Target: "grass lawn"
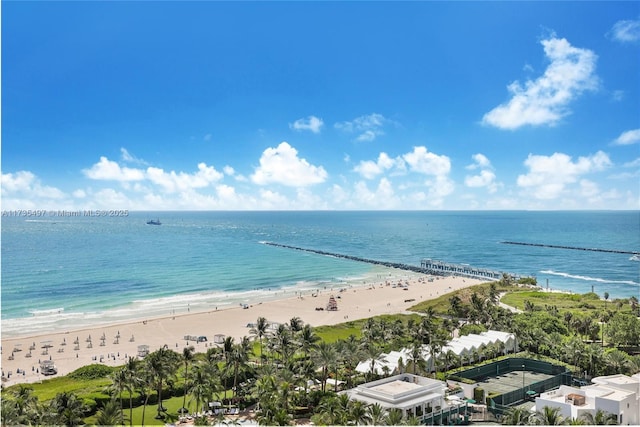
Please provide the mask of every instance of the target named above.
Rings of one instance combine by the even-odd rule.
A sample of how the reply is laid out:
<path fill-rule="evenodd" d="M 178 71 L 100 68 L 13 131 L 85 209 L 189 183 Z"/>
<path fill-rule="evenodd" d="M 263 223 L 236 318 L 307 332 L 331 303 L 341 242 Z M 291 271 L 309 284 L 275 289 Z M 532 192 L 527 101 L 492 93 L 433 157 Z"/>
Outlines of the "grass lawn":
<path fill-rule="evenodd" d="M 33 388 L 35 394 L 40 402 L 52 400 L 58 393 L 65 391 L 72 392 L 79 396 L 87 396 L 98 393 L 102 394 L 106 394 L 105 389 L 113 383 L 109 378 L 88 379 L 80 380 L 71 378 L 66 376 L 45 380 L 40 383 L 26 384 L 26 386 Z M 3 395 L 6 391 L 19 389 L 19 385 L 15 385 L 3 390 Z"/>
<path fill-rule="evenodd" d="M 555 306 L 561 311 L 583 312 L 591 310 L 596 310 L 601 311 L 604 309 L 617 310 L 617 304 L 613 301 L 606 301 L 602 299 L 597 295 L 592 293 L 582 294 L 569 294 L 548 292 L 536 291 L 517 291 L 507 293 L 501 300 L 503 303 L 524 310 L 525 300 L 537 306 L 544 308 L 545 305 L 550 306 Z M 628 303 L 624 303 L 620 309 L 621 312 L 631 312 L 631 308 Z"/>
<path fill-rule="evenodd" d="M 151 404 L 146 406 L 144 425 L 164 425 L 167 423 L 173 423 L 178 420 L 178 410 L 182 407 L 183 401 L 183 396 L 163 400 L 163 406 L 169 416 L 164 420 L 155 419 L 157 412 L 157 403 Z M 142 424 L 142 417 L 144 406 L 133 407 L 133 426 L 139 426 Z M 196 412 L 195 403 L 189 404 L 189 398 L 188 396 L 186 406 L 192 413 Z M 88 425 L 95 425 L 96 415 L 86 418 L 85 421 Z M 124 413 L 125 417 L 125 425 L 129 425 L 128 421 L 129 415 L 129 409 L 125 409 Z M 124 404 L 126 408 L 127 403 L 125 398 Z"/>

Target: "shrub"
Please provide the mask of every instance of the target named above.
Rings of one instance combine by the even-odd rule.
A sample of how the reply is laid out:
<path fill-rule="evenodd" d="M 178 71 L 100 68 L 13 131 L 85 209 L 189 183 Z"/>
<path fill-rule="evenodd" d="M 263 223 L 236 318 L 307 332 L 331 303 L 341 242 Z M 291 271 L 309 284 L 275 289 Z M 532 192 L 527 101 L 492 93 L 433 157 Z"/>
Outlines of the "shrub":
<path fill-rule="evenodd" d="M 485 398 L 485 393 L 484 389 L 480 387 L 476 387 L 474 390 L 474 399 L 476 402 L 481 404 L 481 402 L 483 402 Z"/>
<path fill-rule="evenodd" d="M 68 376 L 69 377 L 76 380 L 85 380 L 105 378 L 109 376 L 113 372 L 115 368 L 100 364 L 94 364 L 90 365 L 84 366 L 70 373 Z"/>

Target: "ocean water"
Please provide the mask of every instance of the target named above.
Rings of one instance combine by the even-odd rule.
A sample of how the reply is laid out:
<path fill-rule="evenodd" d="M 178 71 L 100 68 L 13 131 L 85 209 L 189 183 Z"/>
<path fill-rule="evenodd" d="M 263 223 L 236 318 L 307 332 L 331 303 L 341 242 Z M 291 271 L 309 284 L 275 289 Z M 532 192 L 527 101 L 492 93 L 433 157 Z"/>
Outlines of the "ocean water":
<path fill-rule="evenodd" d="M 601 296 L 606 292 L 613 298 L 640 296 L 640 262 L 629 261 L 630 254 L 596 252 L 502 244 L 510 241 L 640 252 L 640 212 L 408 212 L 383 212 L 133 212 L 125 217 L 2 217 L 1 242 L 1 301 L 2 335 L 9 336 L 64 330 L 101 323 L 225 307 L 324 288 L 358 284 L 380 278 L 385 270 L 366 263 L 265 245 L 266 241 L 377 260 L 419 265 L 423 257 L 537 277 L 540 286 L 581 293 L 593 290 Z M 162 226 L 147 225 L 146 220 L 159 217 Z"/>

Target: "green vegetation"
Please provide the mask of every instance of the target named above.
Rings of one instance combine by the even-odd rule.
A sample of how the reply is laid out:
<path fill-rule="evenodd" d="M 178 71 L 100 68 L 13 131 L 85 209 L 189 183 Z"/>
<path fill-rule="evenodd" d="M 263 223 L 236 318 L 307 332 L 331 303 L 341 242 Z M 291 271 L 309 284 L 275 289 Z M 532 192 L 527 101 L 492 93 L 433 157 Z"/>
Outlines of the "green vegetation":
<path fill-rule="evenodd" d="M 503 297 L 501 301 L 508 305 L 524 310 L 527 300 L 540 310 L 553 306 L 560 310 L 567 310 L 575 313 L 587 310 L 597 310 L 616 309 L 618 301 L 623 303 L 617 310 L 622 312 L 631 313 L 632 307 L 628 299 L 617 300 L 608 302 L 602 299 L 595 293 L 579 294 L 572 294 L 538 291 L 521 291 L 519 292 L 511 292 Z"/>
<path fill-rule="evenodd" d="M 259 318 L 249 336 L 237 342 L 229 336 L 220 347 L 212 347 L 204 354 L 194 354 L 193 347 L 185 347 L 180 354 L 164 347 L 153 352 L 142 360 L 130 359 L 126 365 L 115 368 L 98 365 L 86 366 L 64 377 L 47 380 L 40 384 L 12 386 L 2 390 L 2 424 L 73 425 L 83 424 L 158 425 L 176 422 L 183 407 L 189 414 L 205 408 L 208 401 L 219 401 L 228 406 L 244 407 L 260 402 L 257 418 L 261 424 L 278 425 L 290 424 L 295 417 L 310 417 L 317 424 L 377 423 L 411 424 L 418 422 L 417 418 L 403 419 L 398 411 L 386 412 L 376 405 L 365 405 L 334 393 L 338 387 L 328 382 L 329 378 L 344 381 L 346 389 L 379 377 L 372 367 L 363 375 L 354 369 L 363 360 L 378 360 L 381 353 L 404 347 L 412 354 L 401 366 L 404 371 L 444 379 L 463 368 L 504 357 L 504 346 L 490 345 L 481 348 L 467 360 L 442 350 L 457 326 L 460 334 L 478 333 L 488 329 L 508 330 L 515 334 L 523 354 L 567 366 L 576 373 L 586 373 L 591 376 L 615 373 L 632 373 L 640 371 L 640 356 L 630 356 L 625 350 L 640 343 L 640 325 L 637 299 L 619 300 L 601 300 L 596 294 L 570 295 L 535 291 L 513 284 L 508 276 L 499 282 L 478 285 L 413 306 L 416 315 L 387 315 L 313 329 L 297 317 L 270 330 L 265 318 Z M 517 314 L 498 306 L 498 295 L 508 291 L 502 301 L 525 311 Z M 419 348 L 428 343 L 435 364 L 428 367 Z M 552 420 L 554 414 L 542 412 L 534 420 Z M 308 393 L 308 379 L 313 379 L 319 385 Z M 195 421 L 202 426 L 210 421 L 203 417 Z M 514 412 L 507 415 L 515 419 L 524 415 Z"/>

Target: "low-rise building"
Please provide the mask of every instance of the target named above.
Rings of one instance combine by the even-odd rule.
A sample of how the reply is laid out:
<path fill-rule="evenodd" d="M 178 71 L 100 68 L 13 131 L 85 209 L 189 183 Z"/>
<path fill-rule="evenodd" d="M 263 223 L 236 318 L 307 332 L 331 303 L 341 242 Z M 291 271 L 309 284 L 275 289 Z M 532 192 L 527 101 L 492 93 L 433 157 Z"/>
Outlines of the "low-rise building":
<path fill-rule="evenodd" d="M 458 400 L 450 403 L 445 397 L 447 387 L 445 382 L 411 374 L 406 373 L 385 378 L 360 385 L 355 388 L 344 391 L 351 399 L 360 401 L 367 404 L 378 404 L 388 410 L 397 409 L 401 411 L 404 417 L 408 418 L 414 416 L 418 417 L 427 424 L 432 424 L 434 420 L 440 422 L 444 419 L 452 417 L 462 417 L 462 413 L 466 408 L 466 402 Z"/>
<path fill-rule="evenodd" d="M 531 410 L 542 410 L 545 406 L 559 409 L 562 416 L 569 419 L 579 418 L 586 413 L 594 415 L 599 410 L 615 415 L 619 425 L 640 425 L 640 373 L 630 377 L 622 374 L 611 375 L 593 378 L 593 384 L 579 388 L 567 386 L 562 386 L 558 389 L 543 393 L 537 397 L 535 407 Z"/>
<path fill-rule="evenodd" d="M 466 360 L 472 360 L 472 356 L 474 352 L 482 352 L 484 348 L 490 345 L 499 345 L 502 349 L 503 354 L 517 351 L 516 339 L 514 334 L 507 332 L 490 330 L 479 334 L 471 334 L 452 339 L 440 350 L 438 354 L 444 354 L 451 350 L 457 357 L 462 357 Z M 366 360 L 359 363 L 356 368 L 357 372 L 368 373 L 372 372 L 378 375 L 383 375 L 397 373 L 401 373 L 401 360 L 405 367 L 410 359 L 411 349 L 404 348 L 398 351 L 392 351 L 388 353 L 383 353 L 375 360 Z M 426 364 L 427 370 L 432 371 L 436 368 L 429 345 L 423 345 L 421 348 L 421 355 Z"/>

